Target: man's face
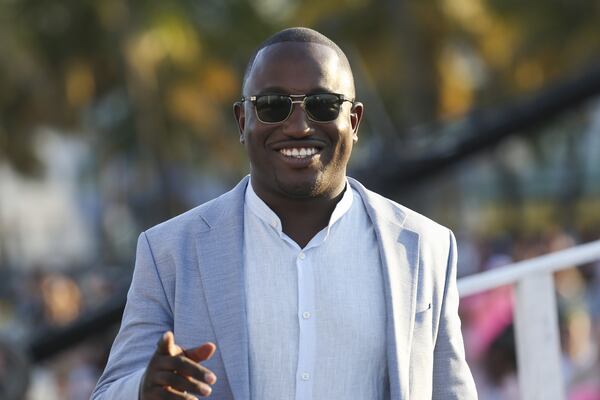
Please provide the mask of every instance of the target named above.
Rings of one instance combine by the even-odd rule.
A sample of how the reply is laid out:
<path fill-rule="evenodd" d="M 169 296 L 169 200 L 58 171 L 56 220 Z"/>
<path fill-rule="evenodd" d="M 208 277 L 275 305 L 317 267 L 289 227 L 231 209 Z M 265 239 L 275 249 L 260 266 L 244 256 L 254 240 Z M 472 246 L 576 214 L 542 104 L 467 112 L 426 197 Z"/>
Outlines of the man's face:
<path fill-rule="evenodd" d="M 266 124 L 258 119 L 253 104 L 248 100 L 234 109 L 244 144 L 251 164 L 251 173 L 254 190 L 260 195 L 294 198 L 333 197 L 340 193 L 345 182 L 346 170 L 362 113 L 362 103 L 343 102 L 338 118 L 330 122 L 316 122 L 309 119 L 299 103 L 294 103 L 291 115 L 282 123 Z M 335 51 L 327 46 L 311 43 L 284 42 L 275 44 L 262 49 L 257 56 L 244 88 L 244 97 L 266 94 L 283 94 L 290 95 L 324 93 L 338 93 L 354 99 L 354 87 L 351 74 L 340 61 Z"/>

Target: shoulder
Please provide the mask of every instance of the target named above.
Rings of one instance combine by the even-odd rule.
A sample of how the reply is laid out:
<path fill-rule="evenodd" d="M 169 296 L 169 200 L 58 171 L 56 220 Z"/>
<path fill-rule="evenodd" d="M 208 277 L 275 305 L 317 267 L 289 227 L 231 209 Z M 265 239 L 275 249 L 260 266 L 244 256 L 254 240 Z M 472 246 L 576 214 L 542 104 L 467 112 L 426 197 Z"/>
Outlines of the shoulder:
<path fill-rule="evenodd" d="M 349 177 L 349 182 L 353 188 L 361 197 L 369 214 L 375 222 L 388 221 L 395 224 L 400 225 L 405 229 L 412 231 L 423 237 L 438 237 L 441 235 L 447 239 L 449 234 L 449 229 L 427 217 L 411 209 L 366 188 L 359 182 Z"/>

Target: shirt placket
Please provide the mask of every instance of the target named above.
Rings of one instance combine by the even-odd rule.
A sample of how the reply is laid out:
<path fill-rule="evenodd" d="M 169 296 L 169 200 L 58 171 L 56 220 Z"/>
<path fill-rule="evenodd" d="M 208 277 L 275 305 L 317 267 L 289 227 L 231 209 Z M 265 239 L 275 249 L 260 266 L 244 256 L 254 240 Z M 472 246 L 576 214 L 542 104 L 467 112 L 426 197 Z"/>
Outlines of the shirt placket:
<path fill-rule="evenodd" d="M 296 258 L 296 262 L 298 278 L 298 306 L 297 315 L 299 323 L 299 333 L 298 364 L 296 376 L 296 400 L 307 400 L 312 399 L 312 394 L 314 377 L 316 337 L 315 310 L 315 303 L 314 272 L 312 263 L 310 258 L 305 251 L 301 251 Z"/>

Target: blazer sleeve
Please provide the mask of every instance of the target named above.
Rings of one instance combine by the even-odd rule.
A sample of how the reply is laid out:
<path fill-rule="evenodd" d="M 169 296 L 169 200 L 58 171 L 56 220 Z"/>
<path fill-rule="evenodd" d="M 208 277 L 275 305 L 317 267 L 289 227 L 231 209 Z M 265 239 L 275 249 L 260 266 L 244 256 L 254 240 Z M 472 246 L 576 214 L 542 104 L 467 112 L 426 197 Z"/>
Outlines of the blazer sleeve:
<path fill-rule="evenodd" d="M 456 241 L 453 233 L 449 231 L 450 246 L 446 271 L 446 277 L 437 338 L 434 350 L 433 391 L 432 398 L 438 400 L 459 399 L 464 400 L 477 399 L 477 394 L 472 375 L 465 359 L 464 346 L 461 330 L 461 324 L 458 314 L 459 296 L 456 282 L 457 266 L 457 250 Z"/>
<path fill-rule="evenodd" d="M 141 233 L 138 239 L 136 259 L 132 282 L 128 294 L 120 329 L 113 344 L 105 370 L 101 376 L 90 400 L 130 400 L 139 398 L 139 387 L 146 367 L 155 350 L 158 340 L 165 331 L 173 329 L 173 313 L 158 272 L 149 242 L 145 233 Z"/>

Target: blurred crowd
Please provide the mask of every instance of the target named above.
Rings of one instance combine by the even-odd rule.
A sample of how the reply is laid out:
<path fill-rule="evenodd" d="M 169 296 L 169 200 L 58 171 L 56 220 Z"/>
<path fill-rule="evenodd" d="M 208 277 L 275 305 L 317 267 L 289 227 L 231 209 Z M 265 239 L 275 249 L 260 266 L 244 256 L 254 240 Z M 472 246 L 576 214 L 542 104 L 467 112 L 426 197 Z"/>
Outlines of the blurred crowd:
<path fill-rule="evenodd" d="M 14 343 L 24 349 L 27 343 L 50 329 L 67 325 L 86 313 L 92 312 L 117 293 L 130 278 L 130 270 L 101 268 L 79 269 L 72 271 L 47 271 L 41 266 L 29 272 L 0 270 L 0 337 L 4 343 Z M 555 278 L 561 339 L 563 370 L 569 400 L 600 400 L 600 367 L 598 346 L 600 342 L 600 262 L 560 271 Z M 508 400 L 519 399 L 513 323 L 513 293 L 510 285 L 462 299 L 460 308 L 467 354 L 482 400 Z M 29 366 L 27 400 L 87 400 L 104 366 L 117 326 L 49 359 Z M 553 229 L 537 236 L 499 235 L 487 238 L 459 235 L 459 275 L 463 276 L 495 268 L 597 239 L 600 235 L 569 233 L 561 229 Z M 10 355 L 0 347 L 0 378 L 16 372 Z M 0 392 L 9 390 L 0 386 Z"/>
<path fill-rule="evenodd" d="M 563 270 L 555 273 L 555 283 L 562 354 L 562 368 L 568 400 L 600 400 L 600 353 L 598 347 L 600 343 L 600 261 Z M 512 286 L 503 286 L 495 289 L 461 299 L 460 312 L 463 325 L 466 353 L 476 381 L 480 398 L 484 400 L 520 400 L 517 375 L 516 346 L 513 325 L 514 297 Z M 565 249 L 581 243 L 599 239 L 600 235 L 591 232 L 575 234 L 554 227 L 542 234 L 523 236 L 515 235 L 499 236 L 485 240 L 474 240 L 464 237 L 459 242 L 459 271 L 469 274 L 502 267 L 509 264 Z"/>
<path fill-rule="evenodd" d="M 95 311 L 120 291 L 130 278 L 117 268 L 76 269 L 61 271 L 40 266 L 30 271 L 0 270 L 0 310 L 0 398 L 8 400 L 16 399 L 39 400 L 72 400 L 89 399 L 90 394 L 106 362 L 109 349 L 117 327 L 110 329 L 68 349 L 49 359 L 34 363 L 25 356 L 33 343 L 51 333 L 72 323 L 78 318 Z M 13 392 L 20 390 L 24 383 L 27 387 L 26 396 L 13 397 Z M 15 368 L 15 361 L 24 361 L 26 368 Z"/>

